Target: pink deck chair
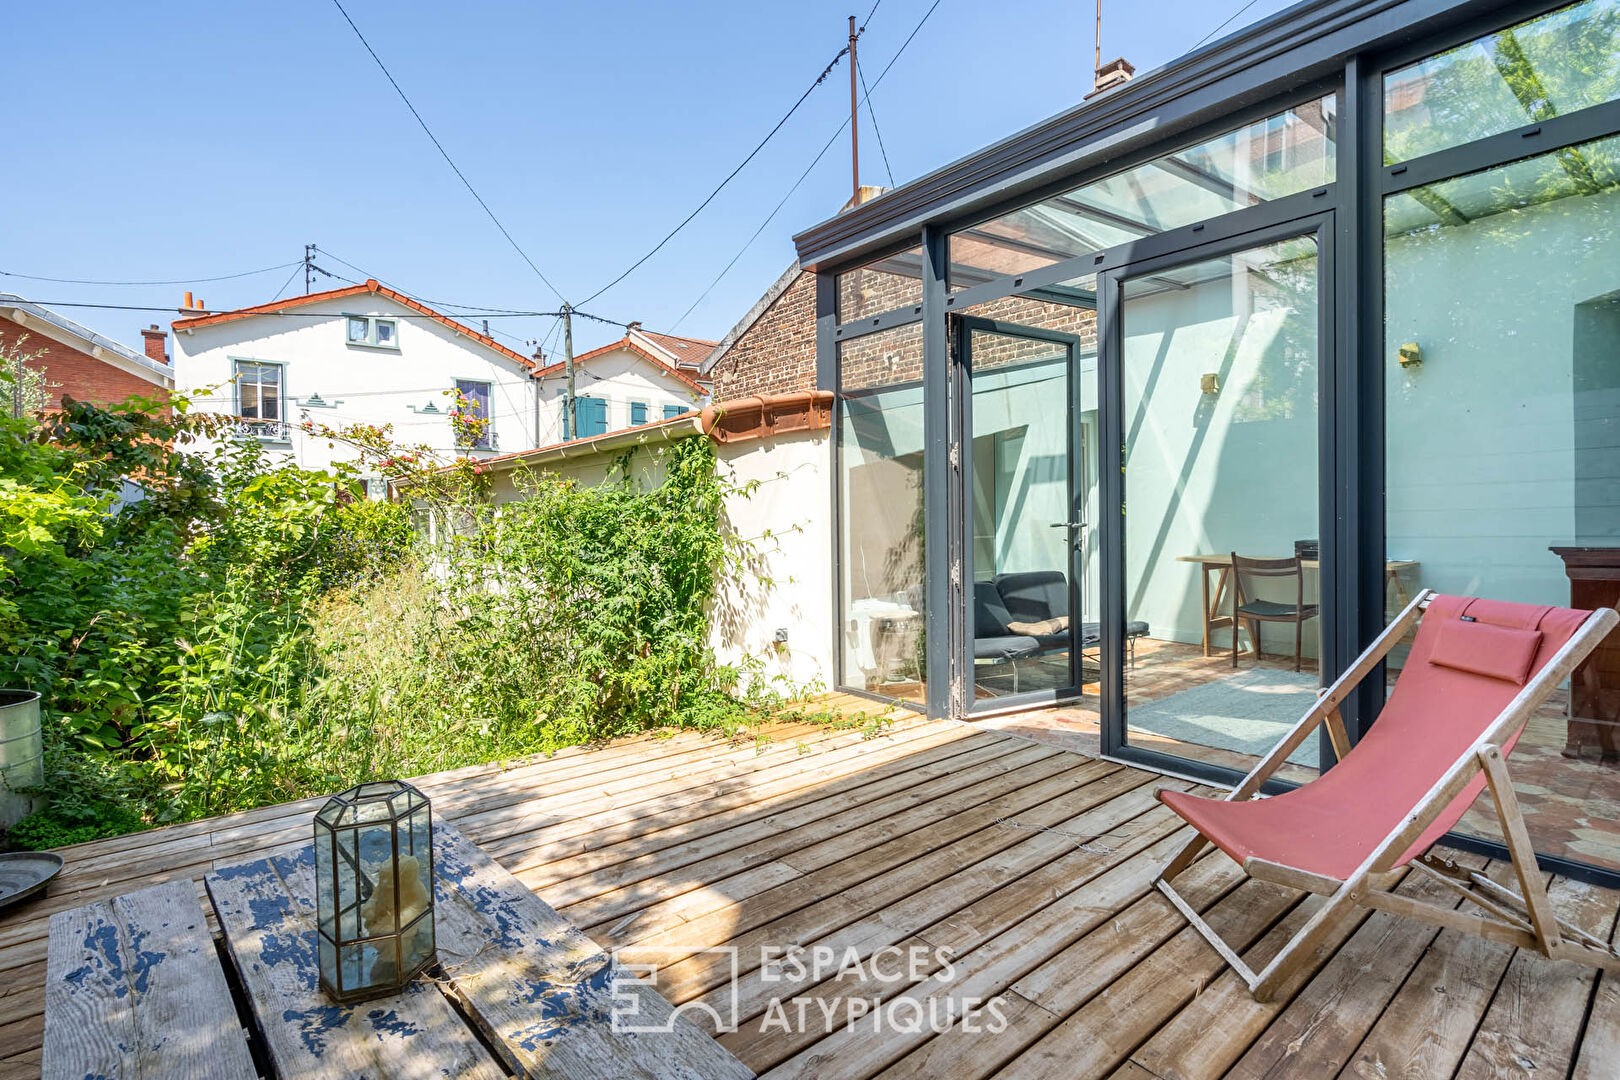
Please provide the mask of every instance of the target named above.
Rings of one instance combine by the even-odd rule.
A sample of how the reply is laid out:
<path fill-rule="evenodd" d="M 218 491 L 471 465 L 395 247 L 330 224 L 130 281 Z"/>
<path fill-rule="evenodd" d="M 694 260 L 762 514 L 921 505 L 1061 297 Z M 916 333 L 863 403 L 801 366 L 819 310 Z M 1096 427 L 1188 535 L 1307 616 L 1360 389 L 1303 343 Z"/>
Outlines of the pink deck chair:
<path fill-rule="evenodd" d="M 1587 611 L 1421 593 L 1229 795 L 1219 800 L 1161 788 L 1158 797 L 1199 833 L 1167 864 L 1155 884 L 1247 983 L 1256 1000 L 1266 1001 L 1358 904 L 1536 950 L 1544 955 L 1620 971 L 1620 955 L 1609 944 L 1557 918 L 1553 912 L 1504 762 L 1532 714 L 1620 620 L 1614 610 Z M 1212 843 L 1240 864 L 1248 876 L 1330 897 L 1258 974 L 1227 945 L 1170 884 Z M 1487 785 L 1493 797 L 1520 888 L 1518 893 L 1427 850 L 1452 828 Z M 1373 728 L 1351 749 L 1339 708 L 1348 694 L 1422 617 L 1404 668 Z M 1340 763 L 1310 783 L 1275 796 L 1255 798 L 1266 780 L 1319 724 L 1325 726 Z M 1484 910 L 1484 916 L 1391 892 L 1408 864 L 1454 889 Z"/>

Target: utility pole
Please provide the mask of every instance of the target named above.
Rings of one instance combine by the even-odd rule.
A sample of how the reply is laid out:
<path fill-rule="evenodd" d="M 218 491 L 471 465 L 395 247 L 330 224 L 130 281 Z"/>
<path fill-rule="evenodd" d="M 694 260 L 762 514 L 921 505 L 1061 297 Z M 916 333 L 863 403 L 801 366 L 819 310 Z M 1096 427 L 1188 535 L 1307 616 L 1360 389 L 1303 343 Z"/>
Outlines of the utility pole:
<path fill-rule="evenodd" d="M 572 332 L 572 305 L 565 300 L 562 306 L 564 328 L 565 370 L 566 374 L 565 421 L 566 430 L 565 441 L 570 441 L 577 438 L 577 414 L 575 388 L 575 371 Z"/>
<path fill-rule="evenodd" d="M 305 288 L 306 296 L 311 292 L 311 274 L 312 256 L 315 245 L 306 243 L 304 255 L 304 268 Z"/>
<path fill-rule="evenodd" d="M 1100 41 L 1102 10 L 1102 0 L 1096 0 L 1095 48 L 1094 72 L 1101 68 L 1101 54 Z"/>
<path fill-rule="evenodd" d="M 848 47 L 850 62 L 851 138 L 853 203 L 858 205 L 860 197 L 858 138 L 857 58 L 856 54 L 857 44 L 856 16 L 850 14 Z"/>

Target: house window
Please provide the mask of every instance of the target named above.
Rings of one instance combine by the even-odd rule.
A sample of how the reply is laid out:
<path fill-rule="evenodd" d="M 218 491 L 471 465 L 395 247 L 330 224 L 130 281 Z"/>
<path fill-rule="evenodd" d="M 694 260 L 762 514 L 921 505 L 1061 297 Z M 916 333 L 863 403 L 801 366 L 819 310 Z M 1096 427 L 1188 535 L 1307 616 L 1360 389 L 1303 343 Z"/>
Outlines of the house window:
<path fill-rule="evenodd" d="M 247 421 L 241 427 L 240 434 L 269 439 L 286 440 L 287 434 L 284 424 L 282 364 L 245 360 L 234 360 L 233 365 L 233 378 L 236 388 L 236 414 Z"/>
<path fill-rule="evenodd" d="M 607 416 L 607 400 L 586 396 L 579 396 L 576 403 L 576 409 L 580 438 L 587 438 L 606 433 L 608 429 Z"/>
<path fill-rule="evenodd" d="M 454 385 L 460 399 L 452 421 L 455 431 L 457 448 L 488 449 L 494 445 L 490 410 L 491 384 L 486 381 L 457 379 Z"/>
<path fill-rule="evenodd" d="M 391 349 L 397 349 L 397 319 L 370 316 L 348 315 L 346 319 L 346 342 L 352 345 Z"/>
<path fill-rule="evenodd" d="M 630 404 L 630 422 L 632 426 L 646 424 L 648 417 L 648 403 L 637 401 L 632 401 Z"/>
<path fill-rule="evenodd" d="M 686 406 L 678 404 L 674 405 L 667 404 L 663 406 L 663 419 L 668 419 L 685 414 L 691 410 Z"/>

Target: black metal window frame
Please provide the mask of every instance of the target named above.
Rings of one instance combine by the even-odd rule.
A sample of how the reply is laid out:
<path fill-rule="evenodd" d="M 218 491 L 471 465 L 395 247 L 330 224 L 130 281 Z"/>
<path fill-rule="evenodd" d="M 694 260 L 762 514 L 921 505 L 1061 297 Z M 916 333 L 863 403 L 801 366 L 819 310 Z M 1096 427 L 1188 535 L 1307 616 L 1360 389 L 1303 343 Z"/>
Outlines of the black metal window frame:
<path fill-rule="evenodd" d="M 948 461 L 953 432 L 947 313 L 1054 283 L 1322 215 L 1322 309 L 1337 315 L 1323 326 L 1321 506 L 1324 578 L 1323 673 L 1330 678 L 1346 668 L 1383 627 L 1385 538 L 1384 199 L 1393 194 L 1620 133 L 1620 102 L 1604 103 L 1399 162 L 1383 162 L 1384 75 L 1571 4 L 1571 0 L 1370 0 L 1361 4 L 1323 0 L 1300 5 L 1187 56 L 1141 87 L 1126 87 L 1082 110 L 1073 110 L 884 197 L 798 236 L 803 262 L 817 272 L 817 386 L 836 392 L 838 342 L 919 321 L 923 324 L 928 713 L 966 715 L 950 695 L 961 679 L 949 642 L 963 640 L 959 582 L 949 580 L 950 566 L 962 566 L 952 523 L 956 483 Z M 1310 99 L 1337 87 L 1335 181 L 1329 184 L 1111 249 L 949 292 L 947 235 Z M 836 320 L 836 274 L 917 245 L 919 227 L 924 250 L 922 302 L 839 325 Z M 1382 667 L 1347 702 L 1343 713 L 1354 740 L 1375 722 L 1386 691 Z M 1548 871 L 1617 887 L 1620 874 L 1559 857 L 1539 857 Z M 1120 694 L 1119 669 L 1120 633 L 1104 637 L 1104 696 Z M 841 620 L 839 479 L 833 473 L 834 609 Z M 1161 110 L 1165 137 L 1149 140 L 1124 130 L 1149 107 Z M 1454 834 L 1447 841 L 1499 858 L 1500 844 Z M 1112 138 L 1121 148 L 1105 162 L 1066 167 L 1064 161 L 1090 159 Z M 1099 295 L 1099 330 L 1118 324 Z M 837 680 L 843 686 L 842 649 L 835 640 Z M 1160 765 L 1186 773 L 1187 762 L 1172 758 Z M 1118 379 L 1100 360 L 1099 380 Z M 905 231 L 880 238 L 890 222 Z M 1106 626 L 1124 613 L 1104 611 Z"/>

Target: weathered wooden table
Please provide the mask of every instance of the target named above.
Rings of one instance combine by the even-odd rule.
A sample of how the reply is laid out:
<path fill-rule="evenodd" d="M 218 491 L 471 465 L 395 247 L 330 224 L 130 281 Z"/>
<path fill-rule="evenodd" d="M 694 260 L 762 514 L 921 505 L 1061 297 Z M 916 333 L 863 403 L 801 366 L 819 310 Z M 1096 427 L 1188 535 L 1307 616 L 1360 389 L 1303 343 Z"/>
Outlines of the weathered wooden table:
<path fill-rule="evenodd" d="M 318 988 L 312 850 L 309 846 L 220 869 L 204 879 L 233 969 L 269 1066 L 277 1076 L 304 1078 L 454 1077 L 659 1078 L 703 1080 L 753 1077 L 748 1069 L 447 823 L 435 820 L 435 913 L 439 971 L 397 995 L 343 1007 L 331 1003 Z M 48 979 L 44 1068 L 45 1078 L 99 1076 L 251 1077 L 257 1073 L 191 883 L 182 881 L 53 918 Z M 613 1023 L 615 1005 L 637 1030 Z M 149 946 L 155 935 L 165 943 L 160 954 Z"/>

